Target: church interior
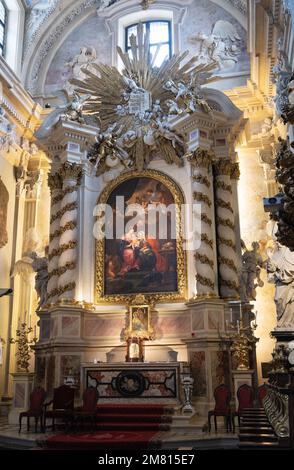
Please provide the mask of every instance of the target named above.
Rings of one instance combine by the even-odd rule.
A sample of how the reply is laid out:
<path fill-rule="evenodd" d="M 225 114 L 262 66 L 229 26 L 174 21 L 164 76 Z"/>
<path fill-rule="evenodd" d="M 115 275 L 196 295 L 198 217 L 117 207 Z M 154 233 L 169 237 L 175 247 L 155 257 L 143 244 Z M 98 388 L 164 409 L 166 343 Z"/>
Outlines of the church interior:
<path fill-rule="evenodd" d="M 241 451 L 294 449 L 294 13 L 294 0 L 0 0 L 0 448 L 48 451 L 64 450 L 167 449 L 233 449 Z"/>

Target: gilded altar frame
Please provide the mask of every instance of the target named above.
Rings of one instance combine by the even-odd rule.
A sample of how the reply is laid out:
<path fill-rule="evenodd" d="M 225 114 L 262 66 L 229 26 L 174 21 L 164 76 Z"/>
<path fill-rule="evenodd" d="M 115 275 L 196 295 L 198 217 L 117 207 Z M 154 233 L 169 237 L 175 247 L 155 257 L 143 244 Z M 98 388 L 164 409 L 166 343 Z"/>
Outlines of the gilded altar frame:
<path fill-rule="evenodd" d="M 97 201 L 97 204 L 106 204 L 111 194 L 117 186 L 128 179 L 149 177 L 159 181 L 165 185 L 173 195 L 176 208 L 176 242 L 178 287 L 177 292 L 144 293 L 142 296 L 147 304 L 152 305 L 159 302 L 169 302 L 182 301 L 187 299 L 187 285 L 186 262 L 186 256 L 183 247 L 183 225 L 181 207 L 184 202 L 184 196 L 181 190 L 173 179 L 159 171 L 155 170 L 146 170 L 138 171 L 136 170 L 123 173 L 109 183 L 102 191 Z M 105 238 L 95 240 L 95 285 L 94 300 L 95 304 L 119 304 L 130 305 L 139 294 L 124 294 L 104 295 L 105 279 L 105 273 L 104 269 L 105 261 Z"/>

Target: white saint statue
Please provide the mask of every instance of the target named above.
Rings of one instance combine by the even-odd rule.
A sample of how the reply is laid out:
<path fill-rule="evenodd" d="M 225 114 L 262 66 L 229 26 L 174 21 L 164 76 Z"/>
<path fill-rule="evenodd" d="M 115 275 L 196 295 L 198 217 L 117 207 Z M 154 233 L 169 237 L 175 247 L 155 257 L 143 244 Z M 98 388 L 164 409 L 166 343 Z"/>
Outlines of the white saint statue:
<path fill-rule="evenodd" d="M 277 223 L 271 220 L 268 224 L 268 229 L 274 241 L 274 248 L 269 255 L 267 263 L 268 281 L 275 284 L 276 288 L 275 293 L 275 299 L 277 314 L 277 328 L 282 329 L 294 329 L 294 252 L 291 252 L 288 247 L 282 245 L 276 240 Z"/>

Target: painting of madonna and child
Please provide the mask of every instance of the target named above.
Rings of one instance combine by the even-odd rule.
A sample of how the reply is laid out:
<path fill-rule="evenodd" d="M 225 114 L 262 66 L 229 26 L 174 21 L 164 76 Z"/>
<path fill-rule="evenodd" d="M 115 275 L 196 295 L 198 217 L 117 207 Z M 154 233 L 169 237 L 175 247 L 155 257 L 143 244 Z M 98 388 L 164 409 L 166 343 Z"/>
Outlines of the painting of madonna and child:
<path fill-rule="evenodd" d="M 135 177 L 124 181 L 112 191 L 107 203 L 112 209 L 114 232 L 113 240 L 106 237 L 105 244 L 105 272 L 104 295 L 110 295 L 161 293 L 176 293 L 178 288 L 177 269 L 177 260 L 175 226 L 175 202 L 172 193 L 162 182 L 150 177 Z M 118 209 L 117 199 L 121 201 Z M 120 234 L 117 229 L 119 224 Z"/>

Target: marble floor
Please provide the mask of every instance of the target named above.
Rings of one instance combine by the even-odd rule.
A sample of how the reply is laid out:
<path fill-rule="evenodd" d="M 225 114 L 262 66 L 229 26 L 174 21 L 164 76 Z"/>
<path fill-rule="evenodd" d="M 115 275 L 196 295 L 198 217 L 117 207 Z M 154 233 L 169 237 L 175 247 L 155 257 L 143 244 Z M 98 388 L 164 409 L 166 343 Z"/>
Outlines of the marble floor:
<path fill-rule="evenodd" d="M 178 449 L 182 448 L 209 449 L 217 448 L 236 449 L 238 444 L 238 438 L 236 434 L 226 432 L 223 423 L 219 423 L 217 434 L 213 431 L 210 433 L 202 430 L 205 425 L 205 419 L 200 417 L 194 416 L 189 424 L 173 424 L 169 431 L 159 431 L 154 438 L 156 440 L 161 439 L 163 449 Z M 28 433 L 26 429 L 26 423 L 24 420 L 22 432 L 19 434 L 17 425 L 12 425 L 8 424 L 7 417 L 0 417 L 0 449 L 25 449 L 29 450 L 38 449 L 37 441 L 53 435 L 53 432 L 39 433 L 35 433 L 33 425 Z"/>

